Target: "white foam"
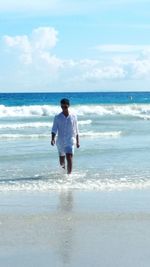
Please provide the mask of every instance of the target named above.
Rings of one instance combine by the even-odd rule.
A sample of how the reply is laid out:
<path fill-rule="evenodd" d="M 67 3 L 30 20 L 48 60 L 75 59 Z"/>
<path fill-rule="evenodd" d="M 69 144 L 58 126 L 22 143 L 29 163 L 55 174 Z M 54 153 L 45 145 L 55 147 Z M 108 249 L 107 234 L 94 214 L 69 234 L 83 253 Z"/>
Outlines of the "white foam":
<path fill-rule="evenodd" d="M 21 106 L 17 106 L 9 107 L 2 105 L 0 105 L 0 117 L 24 117 L 41 116 L 52 116 L 60 111 L 59 107 L 46 105 L 39 105 Z"/>
<path fill-rule="evenodd" d="M 51 128 L 52 126 L 52 122 L 31 122 L 29 123 L 13 123 L 5 124 L 7 123 L 0 124 L 0 129 L 18 129 L 33 128 Z M 81 125 L 85 125 L 90 124 L 93 122 L 90 120 L 85 120 L 77 122 Z"/>
<path fill-rule="evenodd" d="M 139 178 L 136 180 L 132 180 L 127 178 L 119 179 L 101 179 L 103 178 L 97 179 L 86 179 L 86 174 L 80 175 L 75 175 L 73 174 L 69 176 L 65 175 L 62 176 L 57 179 L 37 180 L 30 182 L 32 181 L 16 181 L 6 182 L 0 183 L 0 191 L 27 191 L 34 192 L 32 191 L 44 192 L 48 192 L 51 190 L 59 191 L 66 190 L 80 190 L 93 191 L 91 190 L 98 191 L 116 191 L 133 190 L 150 189 L 150 179 L 146 178 L 145 179 Z"/>
<path fill-rule="evenodd" d="M 91 138 L 95 137 L 117 137 L 121 135 L 122 133 L 121 131 L 117 131 L 103 132 L 96 132 L 89 131 L 85 132 L 81 132 L 80 135 L 81 136 L 93 137 Z"/>
<path fill-rule="evenodd" d="M 84 121 L 79 121 L 78 124 L 83 125 L 87 125 L 92 123 L 92 120 L 82 120 Z"/>
<path fill-rule="evenodd" d="M 150 104 L 125 104 L 123 105 L 115 104 L 113 105 L 80 105 L 72 106 L 70 109 L 71 111 L 79 116 L 91 115 L 98 116 L 108 116 L 118 115 L 125 116 L 138 117 L 142 119 L 146 118 L 146 119 L 150 118 Z M 36 117 L 47 116 L 52 117 L 56 114 L 57 114 L 62 111 L 61 110 L 59 106 L 49 105 L 41 105 L 19 106 L 9 107 L 2 105 L 0 105 L 0 117 L 27 117 L 38 116 Z"/>
<path fill-rule="evenodd" d="M 0 134 L 0 140 L 11 140 L 28 139 L 43 139 L 48 138 L 46 139 L 50 138 L 50 132 L 49 134 L 45 133 L 46 134 Z M 88 137 L 93 138 L 102 137 L 100 138 L 107 137 L 118 137 L 120 136 L 122 132 L 121 131 L 107 132 L 96 132 L 88 131 L 90 132 L 86 131 L 88 132 L 81 132 L 80 135 L 82 137 Z"/>
<path fill-rule="evenodd" d="M 150 120 L 150 115 L 145 115 L 137 114 L 135 117 L 146 120 Z"/>
<path fill-rule="evenodd" d="M 30 123 L 16 123 L 4 124 L 0 124 L 0 129 L 17 129 L 32 128 L 39 128 L 43 127 L 46 128 L 50 128 L 52 125 L 52 123 L 40 122 L 34 122 Z"/>
<path fill-rule="evenodd" d="M 12 140 L 27 139 L 35 139 L 48 138 L 50 137 L 50 133 L 49 135 L 47 134 L 0 134 L 0 140 Z"/>

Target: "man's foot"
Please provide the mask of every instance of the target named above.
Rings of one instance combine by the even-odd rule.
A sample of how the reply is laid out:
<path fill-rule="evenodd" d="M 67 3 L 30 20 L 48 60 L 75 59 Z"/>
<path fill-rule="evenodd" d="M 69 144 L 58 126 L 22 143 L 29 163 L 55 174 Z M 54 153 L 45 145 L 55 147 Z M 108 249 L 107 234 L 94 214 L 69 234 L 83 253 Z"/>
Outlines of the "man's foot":
<path fill-rule="evenodd" d="M 65 168 L 65 164 L 62 164 L 61 166 L 64 170 Z"/>

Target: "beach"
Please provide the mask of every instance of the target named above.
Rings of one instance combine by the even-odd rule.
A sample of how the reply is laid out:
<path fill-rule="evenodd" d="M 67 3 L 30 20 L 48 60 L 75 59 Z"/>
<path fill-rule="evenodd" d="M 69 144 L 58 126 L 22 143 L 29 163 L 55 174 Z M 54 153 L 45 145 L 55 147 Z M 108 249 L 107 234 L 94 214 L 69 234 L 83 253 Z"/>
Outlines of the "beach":
<path fill-rule="evenodd" d="M 149 190 L 142 191 L 138 190 L 137 191 L 111 192 L 99 192 L 65 191 L 44 193 L 9 193 L 1 194 L 0 199 L 0 206 L 1 211 L 0 216 L 0 256 L 1 266 L 62 266 L 116 266 L 149 266 L 150 260 L 149 252 L 150 238 L 150 213 L 149 209 L 150 195 Z"/>
<path fill-rule="evenodd" d="M 98 266 L 111 267 L 150 266 L 149 248 L 150 244 L 150 167 L 149 163 L 150 153 L 150 93 L 128 93 L 68 93 L 0 94 L 0 200 L 0 266 L 5 267 L 55 266 L 62 267 Z M 77 115 L 80 135 L 80 148 L 75 150 L 73 161 L 73 171 L 71 175 L 67 175 L 65 170 L 59 169 L 58 156 L 56 146 L 52 147 L 50 143 L 51 129 L 54 116 L 60 112 L 59 100 L 64 97 L 68 97 L 71 103 L 70 111 Z"/>

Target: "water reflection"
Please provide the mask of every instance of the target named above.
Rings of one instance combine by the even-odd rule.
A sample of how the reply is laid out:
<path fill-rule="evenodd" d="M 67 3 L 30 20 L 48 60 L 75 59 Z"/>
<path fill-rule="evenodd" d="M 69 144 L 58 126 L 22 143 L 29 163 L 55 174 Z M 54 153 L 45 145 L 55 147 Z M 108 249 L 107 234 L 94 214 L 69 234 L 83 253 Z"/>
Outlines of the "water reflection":
<path fill-rule="evenodd" d="M 69 190 L 65 191 L 62 191 L 59 196 L 59 201 L 58 210 L 61 212 L 68 212 L 72 211 L 73 207 L 73 192 Z"/>
<path fill-rule="evenodd" d="M 59 195 L 58 212 L 60 216 L 59 217 L 60 222 L 59 220 L 58 234 L 57 239 L 58 237 L 58 248 L 60 256 L 60 259 L 64 267 L 65 265 L 69 266 L 70 262 L 71 264 L 71 260 L 73 245 L 73 237 L 74 233 L 73 224 L 73 219 L 72 215 L 73 207 L 73 192 L 69 190 L 70 191 L 62 191 Z"/>

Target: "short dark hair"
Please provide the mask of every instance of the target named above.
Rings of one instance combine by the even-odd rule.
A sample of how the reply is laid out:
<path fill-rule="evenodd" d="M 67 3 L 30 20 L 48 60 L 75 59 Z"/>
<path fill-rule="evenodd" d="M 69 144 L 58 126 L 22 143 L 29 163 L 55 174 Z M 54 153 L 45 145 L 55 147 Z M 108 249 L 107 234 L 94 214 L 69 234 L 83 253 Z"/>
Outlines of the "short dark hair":
<path fill-rule="evenodd" d="M 68 99 L 64 98 L 62 100 L 61 98 L 60 104 L 63 105 L 61 104 L 66 104 L 66 105 L 70 106 L 70 103 Z"/>

